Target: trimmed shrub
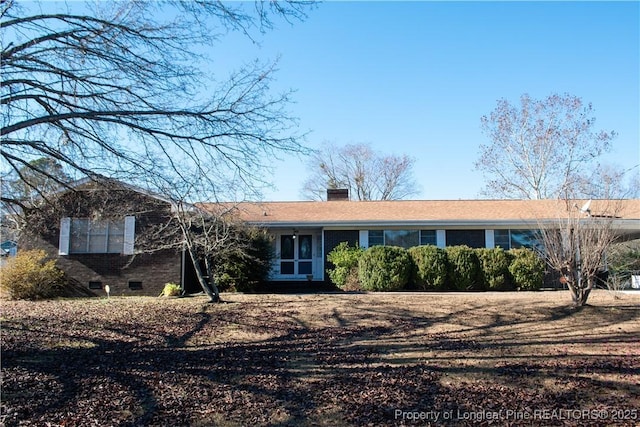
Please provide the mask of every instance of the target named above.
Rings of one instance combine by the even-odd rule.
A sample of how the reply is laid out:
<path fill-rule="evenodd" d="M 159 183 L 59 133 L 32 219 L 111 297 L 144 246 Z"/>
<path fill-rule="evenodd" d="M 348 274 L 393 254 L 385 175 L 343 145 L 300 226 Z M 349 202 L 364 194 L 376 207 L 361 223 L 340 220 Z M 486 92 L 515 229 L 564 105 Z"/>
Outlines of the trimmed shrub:
<path fill-rule="evenodd" d="M 480 265 L 475 250 L 465 245 L 451 246 L 445 249 L 448 261 L 448 286 L 453 289 L 458 290 L 469 290 L 481 288 Z"/>
<path fill-rule="evenodd" d="M 340 242 L 327 256 L 327 260 L 333 264 L 334 268 L 328 270 L 328 274 L 331 281 L 333 283 L 342 290 L 359 290 L 358 271 L 358 262 L 364 251 L 361 247 L 352 247 L 346 242 Z"/>
<path fill-rule="evenodd" d="M 11 299 L 26 299 L 31 300 L 53 298 L 60 296 L 63 290 L 64 284 L 64 274 L 56 265 L 55 260 L 47 260 L 47 253 L 43 250 L 31 250 L 19 252 L 15 257 L 8 260 L 6 265 L 1 268 L 1 286 Z"/>
<path fill-rule="evenodd" d="M 477 249 L 476 251 L 480 264 L 484 288 L 492 290 L 504 290 L 509 288 L 509 268 L 510 260 L 506 252 L 501 248 L 499 247 L 494 249 Z"/>
<path fill-rule="evenodd" d="M 369 291 L 390 291 L 403 289 L 409 282 L 413 267 L 411 258 L 406 250 L 400 247 L 388 246 L 374 246 L 364 251 L 358 262 L 359 272 L 359 278 L 363 289 Z"/>
<path fill-rule="evenodd" d="M 515 287 L 519 290 L 539 290 L 543 283 L 545 271 L 545 263 L 535 252 L 529 249 L 523 248 L 521 249 L 513 249 L 509 251 L 511 259 L 509 270 Z"/>
<path fill-rule="evenodd" d="M 251 292 L 255 290 L 258 284 L 266 280 L 269 275 L 274 254 L 272 238 L 265 230 L 251 228 L 243 231 L 241 237 L 243 241 L 233 245 L 227 249 L 220 252 L 214 261 L 214 278 L 220 291 L 241 292 Z"/>
<path fill-rule="evenodd" d="M 412 282 L 419 288 L 424 290 L 433 289 L 441 289 L 446 285 L 447 277 L 447 253 L 442 249 L 432 245 L 411 247 L 408 252 L 413 261 L 415 268 L 413 269 Z"/>
<path fill-rule="evenodd" d="M 180 286 L 174 283 L 166 283 L 163 289 L 161 296 L 169 297 L 170 296 L 177 296 L 181 294 L 182 290 Z"/>

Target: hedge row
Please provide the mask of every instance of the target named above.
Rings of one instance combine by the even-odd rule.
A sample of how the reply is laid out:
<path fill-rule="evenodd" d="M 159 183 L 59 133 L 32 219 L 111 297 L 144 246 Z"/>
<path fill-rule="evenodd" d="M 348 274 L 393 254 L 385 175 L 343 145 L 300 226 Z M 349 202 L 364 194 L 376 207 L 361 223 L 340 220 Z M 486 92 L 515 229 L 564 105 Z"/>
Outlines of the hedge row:
<path fill-rule="evenodd" d="M 329 270 L 329 278 L 335 285 L 344 290 L 389 291 L 407 289 L 437 290 L 537 290 L 542 286 L 545 268 L 544 263 L 536 253 L 528 249 L 517 249 L 506 251 L 501 248 L 489 249 L 474 249 L 467 246 L 453 246 L 443 249 L 432 245 L 414 247 L 407 250 L 403 248 L 391 246 L 374 246 L 366 250 L 352 247 L 342 242 L 329 254 L 328 259 L 335 267 Z"/>

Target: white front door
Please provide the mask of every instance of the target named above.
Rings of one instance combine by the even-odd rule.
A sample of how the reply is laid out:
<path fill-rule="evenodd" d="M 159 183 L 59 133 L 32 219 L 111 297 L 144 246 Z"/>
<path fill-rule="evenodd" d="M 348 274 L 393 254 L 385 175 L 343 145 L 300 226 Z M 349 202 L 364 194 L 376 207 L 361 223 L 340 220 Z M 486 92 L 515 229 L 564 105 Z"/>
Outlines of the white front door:
<path fill-rule="evenodd" d="M 306 279 L 309 275 L 313 275 L 313 235 L 309 234 L 284 234 L 279 237 L 279 256 L 277 263 L 278 274 L 281 278 L 302 279 Z"/>

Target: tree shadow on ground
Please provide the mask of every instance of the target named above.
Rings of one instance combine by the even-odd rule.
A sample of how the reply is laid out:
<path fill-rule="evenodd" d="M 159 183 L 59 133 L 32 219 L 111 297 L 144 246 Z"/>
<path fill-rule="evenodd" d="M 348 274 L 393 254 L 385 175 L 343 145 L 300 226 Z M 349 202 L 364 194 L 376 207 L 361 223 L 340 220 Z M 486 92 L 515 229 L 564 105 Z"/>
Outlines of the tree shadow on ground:
<path fill-rule="evenodd" d="M 348 317 L 341 309 L 326 314 L 335 321 L 328 326 L 310 326 L 296 310 L 245 316 L 246 303 L 224 310 L 209 305 L 185 317 L 184 325 L 143 324 L 138 332 L 112 322 L 103 332 L 81 337 L 83 344 L 52 347 L 32 344 L 53 334 L 70 342 L 80 342 L 78 334 L 65 327 L 65 323 L 8 323 L 9 330 L 3 332 L 3 421 L 5 425 L 40 425 L 47 422 L 68 425 L 250 425 L 414 425 L 414 420 L 407 418 L 413 410 L 435 418 L 421 420 L 439 425 L 478 425 L 477 412 L 506 409 L 513 411 L 513 418 L 501 420 L 510 425 L 531 425 L 531 420 L 517 419 L 516 414 L 531 414 L 534 408 L 549 410 L 568 408 L 583 409 L 585 402 L 598 409 L 634 407 L 619 396 L 638 396 L 637 344 L 623 332 L 584 338 L 600 348 L 589 354 L 502 354 L 495 351 L 534 345 L 554 348 L 576 344 L 575 335 L 553 333 L 572 324 L 566 320 L 590 310 L 608 325 L 639 320 L 640 309 L 632 307 L 589 307 L 576 314 L 563 314 L 543 306 L 529 308 L 531 316 L 496 315 L 492 309 L 477 318 L 478 306 L 432 316 L 406 309 L 355 307 Z M 272 333 L 270 338 L 253 341 L 207 341 L 226 327 Z M 11 339 L 11 328 L 29 327 L 30 340 Z M 605 345 L 618 350 L 620 346 L 633 346 L 634 353 L 613 355 L 603 350 Z M 453 326 L 437 334 L 414 334 L 440 324 Z M 543 319 L 550 324 L 535 334 L 527 329 Z M 599 425 L 600 420 L 580 419 L 579 425 Z M 578 324 L 578 332 L 589 332 L 592 325 Z M 436 357 L 401 357 L 405 354 L 432 354 Z M 522 308 L 497 304 L 507 312 Z M 575 424 L 577 420 L 569 419 L 552 424 Z M 475 357 L 485 363 L 473 363 Z"/>

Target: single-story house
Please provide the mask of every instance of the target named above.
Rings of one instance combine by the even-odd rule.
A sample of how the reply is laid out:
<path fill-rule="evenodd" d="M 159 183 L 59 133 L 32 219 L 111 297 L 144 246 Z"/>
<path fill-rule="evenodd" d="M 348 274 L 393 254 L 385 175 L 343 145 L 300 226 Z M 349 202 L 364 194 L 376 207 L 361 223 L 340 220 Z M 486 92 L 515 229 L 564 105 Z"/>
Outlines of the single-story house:
<path fill-rule="evenodd" d="M 327 255 L 337 244 L 344 241 L 366 248 L 375 245 L 391 245 L 407 247 L 430 244 L 440 247 L 465 245 L 476 248 L 493 248 L 499 246 L 505 249 L 536 246 L 536 231 L 544 224 L 555 224 L 567 211 L 560 209 L 558 200 L 411 200 L 389 201 L 351 201 L 340 195 L 334 199 L 329 193 L 326 201 L 269 202 L 238 205 L 242 218 L 250 224 L 267 228 L 274 237 L 276 258 L 273 265 L 271 279 L 275 281 L 326 281 Z M 613 225 L 621 240 L 640 239 L 640 200 L 615 201 L 616 209 Z M 607 216 L 612 202 L 595 200 L 590 205 L 591 217 Z"/>
<path fill-rule="evenodd" d="M 270 279 L 274 282 L 287 282 L 307 288 L 315 283 L 321 285 L 327 281 L 327 254 L 341 241 L 367 248 L 374 245 L 393 245 L 405 247 L 431 244 L 441 247 L 464 244 L 473 247 L 492 248 L 498 246 L 507 249 L 535 245 L 535 232 L 544 221 L 555 221 L 559 218 L 558 201 L 550 200 L 416 200 L 394 201 L 350 201 L 344 192 L 331 191 L 327 201 L 274 202 L 245 202 L 234 205 L 241 219 L 252 225 L 266 228 L 274 239 L 275 258 Z M 179 283 L 186 292 L 200 291 L 190 259 L 180 250 L 158 247 L 140 251 L 141 238 L 151 230 L 161 231 L 171 214 L 172 204 L 163 198 L 120 183 L 103 188 L 88 180 L 75 185 L 75 191 L 61 191 L 54 208 L 35 217 L 31 234 L 24 237 L 20 244 L 21 249 L 42 248 L 58 260 L 58 264 L 74 282 L 99 295 L 104 295 L 103 287 L 109 284 L 112 295 L 158 295 L 166 282 Z M 640 238 L 640 200 L 621 200 L 613 222 L 621 240 Z M 594 200 L 590 207 L 594 217 L 607 206 L 608 202 Z"/>

